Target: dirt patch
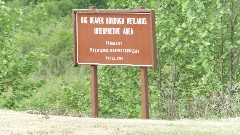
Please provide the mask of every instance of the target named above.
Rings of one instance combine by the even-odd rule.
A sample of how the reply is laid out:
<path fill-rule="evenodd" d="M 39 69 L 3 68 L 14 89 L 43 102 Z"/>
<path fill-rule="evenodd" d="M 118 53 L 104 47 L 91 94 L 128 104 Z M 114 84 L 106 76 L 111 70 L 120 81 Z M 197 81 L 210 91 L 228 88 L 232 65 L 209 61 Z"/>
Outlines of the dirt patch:
<path fill-rule="evenodd" d="M 181 135 L 190 134 L 223 134 L 221 135 L 230 134 L 234 134 L 232 135 L 240 134 L 240 118 L 235 118 L 215 120 L 186 120 L 188 119 L 172 121 L 162 120 L 150 120 L 128 119 L 101 119 L 76 117 L 58 116 L 53 116 L 45 117 L 45 115 L 39 114 L 29 114 L 26 112 L 19 112 L 4 110 L 0 110 L 0 135 L 20 135 L 24 134 L 35 135 L 35 134 L 42 135 L 88 135 L 98 135 L 127 134 L 183 134 Z"/>

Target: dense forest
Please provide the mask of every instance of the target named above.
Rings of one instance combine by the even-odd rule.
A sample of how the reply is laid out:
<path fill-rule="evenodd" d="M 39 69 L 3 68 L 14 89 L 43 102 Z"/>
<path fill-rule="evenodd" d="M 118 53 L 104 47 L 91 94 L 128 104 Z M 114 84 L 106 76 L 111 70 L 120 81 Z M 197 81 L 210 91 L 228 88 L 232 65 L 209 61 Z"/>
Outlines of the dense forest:
<path fill-rule="evenodd" d="M 90 115 L 90 66 L 73 67 L 73 54 L 72 41 L 73 43 L 72 9 L 86 9 L 90 6 L 95 6 L 99 9 L 135 9 L 140 6 L 155 10 L 156 37 L 157 47 L 157 70 L 148 69 L 150 117 L 154 119 L 204 118 L 215 118 L 240 116 L 240 0 L 234 0 L 122 0 L 0 0 L 0 108 L 19 110 L 38 110 L 47 111 L 52 114 L 67 115 L 71 114 Z M 99 86 L 99 117 L 128 118 L 141 118 L 141 105 L 139 67 L 130 67 L 98 66 Z"/>

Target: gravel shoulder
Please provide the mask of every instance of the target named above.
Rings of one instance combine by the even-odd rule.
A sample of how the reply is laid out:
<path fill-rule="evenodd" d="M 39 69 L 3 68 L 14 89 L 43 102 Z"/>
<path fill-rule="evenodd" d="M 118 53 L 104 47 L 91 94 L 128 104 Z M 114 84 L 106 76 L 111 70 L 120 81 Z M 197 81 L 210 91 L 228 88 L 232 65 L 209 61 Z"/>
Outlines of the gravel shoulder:
<path fill-rule="evenodd" d="M 0 135 L 59 135 L 100 135 L 112 135 L 119 134 L 123 135 L 128 134 L 138 134 L 142 135 L 149 134 L 178 134 L 182 135 L 189 134 L 214 134 L 219 135 L 231 134 L 233 135 L 240 134 L 240 117 L 236 118 L 223 119 L 215 120 L 193 120 L 185 119 L 172 121 L 164 120 L 152 120 L 130 119 L 113 119 L 91 118 L 76 117 L 58 116 L 53 116 L 45 117 L 45 115 L 39 114 L 30 114 L 26 112 L 18 112 L 6 110 L 0 110 Z"/>

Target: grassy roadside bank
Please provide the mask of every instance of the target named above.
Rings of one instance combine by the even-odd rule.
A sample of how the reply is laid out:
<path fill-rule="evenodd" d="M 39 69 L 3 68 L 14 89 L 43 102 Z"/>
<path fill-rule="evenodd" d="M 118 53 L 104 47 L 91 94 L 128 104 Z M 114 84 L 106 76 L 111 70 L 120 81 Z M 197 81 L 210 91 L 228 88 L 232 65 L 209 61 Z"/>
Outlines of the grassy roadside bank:
<path fill-rule="evenodd" d="M 130 119 L 104 119 L 100 118 L 96 119 L 95 118 L 77 117 L 55 116 L 49 116 L 49 118 L 45 118 L 40 114 L 29 114 L 26 112 L 18 112 L 6 110 L 0 110 L 0 134 L 11 135 L 21 135 L 25 134 L 30 135 L 70 135 L 74 134 L 78 135 L 85 134 L 83 135 L 90 134 L 126 134 L 138 134 L 142 135 L 149 134 L 164 134 L 168 135 L 173 134 L 184 135 L 188 135 L 192 134 L 197 135 L 201 134 L 202 135 L 208 134 L 217 135 L 224 135 L 229 134 L 231 135 L 240 134 L 240 118 L 233 118 L 213 120 L 195 120 L 185 119 L 172 121 L 164 120 L 152 120 Z"/>

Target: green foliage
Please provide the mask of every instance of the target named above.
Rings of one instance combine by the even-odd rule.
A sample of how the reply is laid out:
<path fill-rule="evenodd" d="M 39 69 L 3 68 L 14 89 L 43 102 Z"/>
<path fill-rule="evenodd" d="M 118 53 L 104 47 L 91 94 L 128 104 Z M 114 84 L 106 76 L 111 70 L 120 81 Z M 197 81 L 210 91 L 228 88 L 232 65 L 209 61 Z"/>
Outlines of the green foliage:
<path fill-rule="evenodd" d="M 141 0 L 137 1 L 133 0 L 131 2 L 127 1 L 119 1 L 111 0 L 108 4 L 110 8 L 122 8 L 135 9 L 140 6 L 145 6 L 145 8 L 150 8 L 155 9 L 156 19 L 156 34 L 159 63 L 157 71 L 150 71 L 149 86 L 151 92 L 150 97 L 153 101 L 151 103 L 154 110 L 152 115 L 171 119 L 185 117 L 206 117 L 214 115 L 218 117 L 229 115 L 236 111 L 231 104 L 231 99 L 227 95 L 232 93 L 233 89 L 231 89 L 233 82 L 237 85 L 239 81 L 239 61 L 233 57 L 239 58 L 239 46 L 237 42 L 239 38 L 239 24 L 235 19 L 233 24 L 232 20 L 237 18 L 240 9 L 238 1 L 225 2 L 220 0 L 190 1 L 185 0 L 181 1 L 174 0 L 168 1 L 157 1 Z M 221 61 L 223 60 L 222 72 L 221 69 Z M 232 56 L 229 62 L 230 53 Z M 232 76 L 228 77 L 231 71 Z M 225 101 L 222 97 L 226 97 Z"/>
<path fill-rule="evenodd" d="M 12 40 L 13 29 L 17 24 L 19 20 L 19 16 L 21 12 L 18 10 L 11 10 L 11 9 L 4 6 L 4 2 L 0 2 L 1 14 L 0 18 L 1 22 L 1 33 L 0 48 L 1 46 L 0 55 L 0 60 L 3 64 L 0 65 L 0 84 L 1 88 L 0 94 L 2 94 L 2 92 L 11 90 L 14 91 L 18 90 L 21 86 L 23 79 L 23 77 L 29 75 L 29 74 L 37 69 L 38 62 L 43 59 L 44 55 L 40 53 L 40 57 L 38 52 L 32 52 L 28 54 L 24 55 L 22 55 L 17 52 L 19 48 L 17 48 Z"/>
<path fill-rule="evenodd" d="M 2 107 L 11 109 L 20 108 L 18 107 L 22 105 L 19 103 L 23 100 L 29 99 L 30 98 L 35 94 L 37 93 L 37 90 L 45 84 L 45 81 L 42 80 L 38 83 L 30 83 L 28 82 L 22 83 L 19 87 L 17 91 L 8 92 L 10 93 L 4 95 L 1 100 L 2 100 L 1 104 L 0 105 Z"/>
<path fill-rule="evenodd" d="M 114 67 L 98 66 L 99 71 L 99 111 L 101 116 L 106 117 L 112 117 L 127 118 L 140 117 L 141 115 L 141 102 L 140 104 L 141 99 L 140 95 L 139 78 L 139 70 L 138 68 L 130 67 Z"/>
<path fill-rule="evenodd" d="M 108 8 L 107 4 L 107 0 L 90 0 L 91 6 L 96 6 L 98 10 L 99 9 L 107 9 Z"/>
<path fill-rule="evenodd" d="M 16 9 L 12 10 L 4 5 L 4 2 L 0 1 L 1 14 L 0 19 L 2 25 L 0 26 L 1 32 L 0 49 L 1 47 L 0 54 L 0 60 L 3 64 L 0 65 L 0 94 L 2 98 L 1 106 L 9 108 L 13 108 L 16 107 L 18 102 L 24 98 L 28 98 L 32 95 L 32 91 L 36 90 L 39 83 L 35 84 L 30 82 L 24 82 L 28 75 L 37 70 L 40 62 L 46 57 L 42 51 L 31 51 L 25 54 L 24 55 L 18 52 L 19 48 L 18 47 L 13 40 L 13 36 L 14 30 L 18 24 L 20 20 L 21 11 Z"/>
<path fill-rule="evenodd" d="M 90 95 L 89 84 L 87 81 L 89 76 L 84 76 L 86 69 L 82 68 L 81 70 L 77 70 L 79 74 L 68 73 L 68 75 L 62 76 L 58 78 L 58 77 L 48 75 L 48 78 L 45 84 L 40 88 L 38 90 L 31 98 L 26 98 L 20 102 L 19 101 L 19 105 L 17 109 L 22 110 L 26 110 L 31 109 L 38 110 L 47 111 L 52 114 L 65 115 L 76 115 L 74 116 L 89 115 L 90 113 Z"/>

